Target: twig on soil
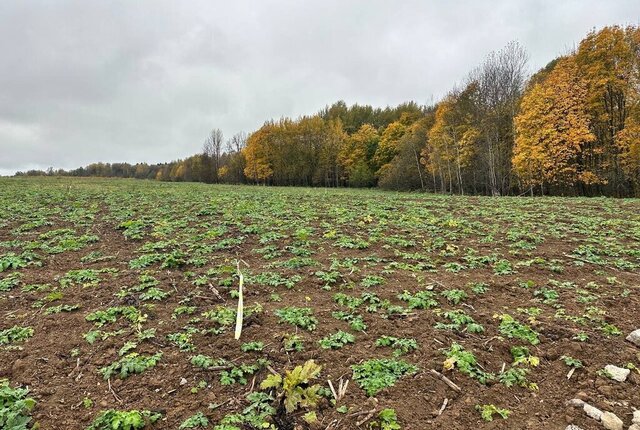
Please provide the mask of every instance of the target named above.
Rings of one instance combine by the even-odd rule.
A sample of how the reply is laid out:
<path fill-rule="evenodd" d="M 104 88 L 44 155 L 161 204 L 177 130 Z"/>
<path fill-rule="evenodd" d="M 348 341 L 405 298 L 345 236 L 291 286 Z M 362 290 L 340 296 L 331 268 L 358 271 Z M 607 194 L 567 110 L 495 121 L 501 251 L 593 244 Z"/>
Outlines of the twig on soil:
<path fill-rule="evenodd" d="M 225 300 L 221 295 L 217 289 L 210 283 L 209 284 L 209 290 L 220 300 L 224 302 L 225 302 Z"/>
<path fill-rule="evenodd" d="M 110 379 L 109 377 L 108 382 L 108 386 L 109 390 L 112 394 L 116 401 L 117 401 L 122 404 L 123 403 L 121 399 L 120 399 L 112 388 L 111 386 Z"/>
<path fill-rule="evenodd" d="M 326 430 L 330 430 L 334 428 L 338 428 L 339 423 L 340 425 L 341 420 L 334 419 L 334 420 L 329 423 L 325 429 Z"/>
<path fill-rule="evenodd" d="M 77 358 L 77 362 L 75 367 L 68 375 L 68 377 L 71 377 L 74 372 L 79 369 L 80 365 L 80 358 Z"/>
<path fill-rule="evenodd" d="M 445 398 L 443 401 L 442 405 L 439 410 L 437 416 L 441 416 L 448 404 L 448 398 Z"/>
<path fill-rule="evenodd" d="M 462 307 L 463 306 L 467 307 L 471 309 L 475 312 L 477 310 L 471 305 L 466 303 L 462 303 Z"/>
<path fill-rule="evenodd" d="M 483 346 L 485 346 L 492 341 L 497 339 L 500 337 L 498 336 L 494 336 L 490 338 L 483 343 Z"/>
<path fill-rule="evenodd" d="M 327 380 L 328 383 L 331 391 L 333 395 L 335 400 L 338 401 L 338 396 L 335 390 L 331 381 L 332 380 Z"/>
<path fill-rule="evenodd" d="M 365 417 L 356 423 L 357 428 L 366 422 L 371 419 L 376 412 L 377 410 L 377 406 L 370 411 L 368 413 Z"/>
<path fill-rule="evenodd" d="M 331 381 L 332 380 L 327 380 L 328 384 L 336 402 L 340 401 L 346 394 L 347 387 L 349 382 L 349 380 L 344 381 L 340 377 L 339 383 L 338 390 L 336 391 Z"/>
<path fill-rule="evenodd" d="M 458 392 L 462 392 L 462 390 L 454 383 L 448 378 L 441 373 L 435 370 L 436 369 L 432 369 L 428 372 L 431 374 L 447 384 L 449 387 Z"/>
<path fill-rule="evenodd" d="M 256 377 L 254 376 L 252 380 L 252 381 L 249 391 L 246 393 L 248 394 L 252 393 L 254 389 L 255 385 Z"/>

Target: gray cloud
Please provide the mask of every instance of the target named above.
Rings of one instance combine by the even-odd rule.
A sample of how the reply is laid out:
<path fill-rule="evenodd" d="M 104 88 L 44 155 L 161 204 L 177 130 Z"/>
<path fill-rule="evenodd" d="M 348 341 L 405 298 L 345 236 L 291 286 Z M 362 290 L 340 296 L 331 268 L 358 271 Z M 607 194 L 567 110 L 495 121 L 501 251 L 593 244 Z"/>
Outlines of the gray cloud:
<path fill-rule="evenodd" d="M 515 1 L 511 0 L 425 1 L 243 1 L 233 2 L 191 1 L 45 1 L 3 0 L 0 9 L 0 174 L 50 166 L 70 168 L 96 161 L 167 161 L 197 153 L 209 129 L 219 127 L 227 134 L 257 129 L 266 119 L 312 113 L 337 100 L 384 105 L 410 100 L 425 103 L 435 102 L 491 52 L 516 39 L 529 50 L 531 71 L 572 48 L 591 29 L 610 24 L 639 24 L 640 10 L 636 0 Z"/>

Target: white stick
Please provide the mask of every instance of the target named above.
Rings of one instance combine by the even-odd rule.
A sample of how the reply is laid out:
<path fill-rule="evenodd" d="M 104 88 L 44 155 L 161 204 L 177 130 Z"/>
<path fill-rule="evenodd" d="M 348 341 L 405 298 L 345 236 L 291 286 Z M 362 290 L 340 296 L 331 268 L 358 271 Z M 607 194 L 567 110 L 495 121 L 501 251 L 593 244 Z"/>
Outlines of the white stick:
<path fill-rule="evenodd" d="M 239 340 L 242 331 L 243 317 L 243 276 L 240 270 L 240 263 L 241 262 L 237 261 L 237 270 L 239 277 L 239 289 L 237 313 L 235 332 L 235 339 Z"/>

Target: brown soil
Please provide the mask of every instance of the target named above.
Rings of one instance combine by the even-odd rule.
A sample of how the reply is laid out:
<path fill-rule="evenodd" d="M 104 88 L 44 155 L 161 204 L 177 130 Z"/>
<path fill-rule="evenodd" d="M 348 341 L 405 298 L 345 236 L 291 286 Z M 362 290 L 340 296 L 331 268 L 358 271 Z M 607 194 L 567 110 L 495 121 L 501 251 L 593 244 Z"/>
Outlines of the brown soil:
<path fill-rule="evenodd" d="M 243 331 L 242 341 L 262 340 L 267 345 L 262 353 L 252 353 L 270 359 L 274 369 L 290 368 L 312 358 L 324 366 L 322 379 L 352 378 L 350 366 L 372 357 L 389 356 L 389 351 L 374 347 L 376 338 L 384 334 L 417 339 L 420 348 L 402 358 L 421 367 L 416 376 L 404 378 L 376 395 L 378 408 L 395 408 L 404 429 L 563 429 L 570 422 L 587 430 L 601 427 L 579 410 L 565 406 L 566 401 L 579 395 L 593 405 L 616 413 L 629 425 L 631 407 L 640 408 L 640 373 L 634 370 L 628 382 L 618 383 L 598 376 L 596 372 L 608 364 L 640 363 L 640 349 L 623 340 L 627 333 L 640 327 L 640 274 L 610 269 L 595 274 L 593 266 L 576 267 L 566 255 L 580 243 L 580 237 L 569 240 L 547 238 L 532 255 L 565 261 L 565 272 L 555 275 L 535 265 L 519 268 L 517 274 L 497 277 L 490 268 L 450 273 L 441 269 L 436 273 L 419 274 L 439 291 L 444 288 L 462 288 L 471 281 L 483 281 L 490 285 L 490 294 L 469 296 L 463 305 L 486 330 L 482 335 L 436 330 L 433 325 L 443 320 L 430 311 L 421 311 L 404 318 L 386 319 L 362 312 L 368 327 L 367 333 L 356 333 L 357 343 L 338 350 L 318 349 L 317 340 L 346 326 L 330 315 L 341 308 L 332 301 L 333 292 L 322 291 L 320 281 L 310 275 L 318 268 L 277 269 L 285 275 L 303 274 L 303 281 L 293 289 L 247 286 L 247 305 L 260 301 L 265 311 Z M 181 329 L 186 320 L 170 318 L 174 309 L 194 289 L 181 270 L 153 270 L 161 288 L 173 294 L 148 311 L 148 325 L 158 328 L 154 342 L 141 345 L 141 352 L 164 352 L 163 360 L 152 370 L 123 380 L 111 379 L 112 392 L 97 370 L 113 362 L 123 341 L 115 337 L 89 345 L 82 337 L 93 326 L 85 320 L 86 313 L 124 303 L 113 295 L 125 285 L 135 285 L 140 273 L 127 268 L 141 242 L 125 240 L 105 205 L 94 221 L 92 231 L 100 241 L 79 251 L 47 256 L 44 266 L 22 270 L 22 284 L 39 283 L 53 284 L 70 269 L 91 268 L 118 268 L 119 274 L 103 274 L 99 287 L 65 289 L 62 303 L 82 305 L 79 311 L 49 315 L 32 307 L 34 297 L 15 288 L 0 301 L 0 330 L 16 324 L 33 326 L 36 334 L 19 349 L 0 349 L 0 377 L 8 378 L 13 385 L 27 385 L 38 403 L 33 415 L 42 429 L 82 429 L 89 425 L 99 410 L 112 408 L 163 411 L 164 419 L 153 428 L 176 429 L 183 420 L 198 411 L 204 411 L 212 422 L 243 407 L 244 395 L 269 373 L 264 369 L 246 386 L 220 386 L 216 372 L 197 371 L 188 361 L 189 353 L 181 352 L 164 337 Z M 485 370 L 497 373 L 504 363 L 511 363 L 510 343 L 500 339 L 494 314 L 508 312 L 515 316 L 517 308 L 540 306 L 547 317 L 539 319 L 535 328 L 541 335 L 541 344 L 531 349 L 542 361 L 528 376 L 540 389 L 508 388 L 498 382 L 485 386 L 453 370 L 445 374 L 462 389 L 459 394 L 427 372 L 430 368 L 442 371 L 442 349 L 455 341 L 474 351 Z M 607 320 L 621 329 L 623 336 L 606 336 L 592 330 L 589 342 L 582 343 L 570 340 L 580 327 L 553 317 L 554 307 L 536 301 L 517 284 L 522 280 L 532 280 L 543 286 L 551 277 L 583 286 L 592 280 L 601 284 L 599 307 L 607 311 Z M 286 305 L 311 306 L 321 323 L 313 333 L 302 332 L 307 344 L 304 352 L 288 355 L 281 350 L 280 336 L 295 329 L 278 323 L 273 311 Z M 353 409 L 346 415 L 325 406 L 319 413 L 322 423 L 314 428 L 352 429 L 365 414 L 353 416 L 355 412 L 371 410 L 375 405 L 352 380 L 343 403 Z M 230 331 L 218 336 L 194 335 L 197 353 L 234 360 L 244 356 Z M 392 250 L 377 244 L 365 250 L 346 250 L 321 243 L 313 257 L 326 269 L 333 258 L 378 256 L 387 262 L 396 259 Z M 214 263 L 238 257 L 248 263 L 253 274 L 269 263 L 251 250 L 260 247 L 257 236 L 249 234 L 243 246 L 211 256 Z M 418 281 L 405 271 L 386 275 L 386 285 L 372 288 L 379 296 L 397 302 L 396 295 L 404 290 L 418 291 Z M 474 409 L 475 404 L 494 404 L 512 410 L 510 418 L 484 423 Z M 199 312 L 223 303 L 203 288 L 203 295 L 193 300 Z M 581 359 L 585 366 L 567 380 L 568 367 L 559 359 L 563 354 Z M 581 315 L 586 307 L 573 299 L 563 300 L 564 290 L 558 289 L 567 314 Z M 495 244 L 473 244 L 481 252 L 499 251 L 508 256 L 508 248 L 497 235 Z M 89 264 L 79 262 L 90 251 L 99 251 L 116 259 Z M 15 239 L 10 232 L 17 224 L 10 222 L 0 230 L 0 242 Z M 352 276 L 356 284 L 366 273 L 380 273 L 381 263 Z M 204 378 L 210 387 L 192 395 L 190 389 Z M 66 227 L 62 220 L 54 226 L 40 228 L 31 234 Z M 283 301 L 272 303 L 265 298 L 277 290 Z M 621 284 L 632 290 L 628 298 L 620 300 Z M 96 403 L 90 410 L 81 405 L 86 396 Z M 128 327 L 120 321 L 106 330 Z M 207 409 L 210 403 L 224 404 L 213 411 Z M 226 303 L 234 307 L 236 302 L 224 293 Z M 278 244 L 282 250 L 292 239 L 283 239 Z M 441 416 L 437 413 L 446 398 L 448 403 Z M 358 285 L 350 294 L 359 295 L 364 289 Z M 617 277 L 616 285 L 606 283 L 609 276 Z M 80 349 L 78 359 L 71 356 L 73 348 Z M 183 376 L 189 383 L 180 386 Z"/>

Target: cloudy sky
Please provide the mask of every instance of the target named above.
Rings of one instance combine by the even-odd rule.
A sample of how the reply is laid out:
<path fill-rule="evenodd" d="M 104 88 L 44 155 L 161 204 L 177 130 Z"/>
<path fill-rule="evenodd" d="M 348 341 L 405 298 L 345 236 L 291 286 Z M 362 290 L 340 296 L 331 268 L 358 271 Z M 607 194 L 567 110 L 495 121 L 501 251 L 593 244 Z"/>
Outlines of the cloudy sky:
<path fill-rule="evenodd" d="M 639 24 L 640 6 L 637 0 L 560 0 L 374 1 L 368 0 L 274 1 L 92 0 L 62 1 L 1 0 L 0 11 L 0 174 L 12 174 L 17 170 L 52 167 L 73 168 L 96 161 L 162 162 L 198 153 L 209 130 L 217 126 L 227 135 L 257 129 L 266 119 L 312 113 L 337 100 L 385 106 L 411 100 L 424 104 L 436 101 L 492 51 L 516 39 L 529 50 L 531 71 L 573 48 L 590 29 L 610 24 Z"/>

